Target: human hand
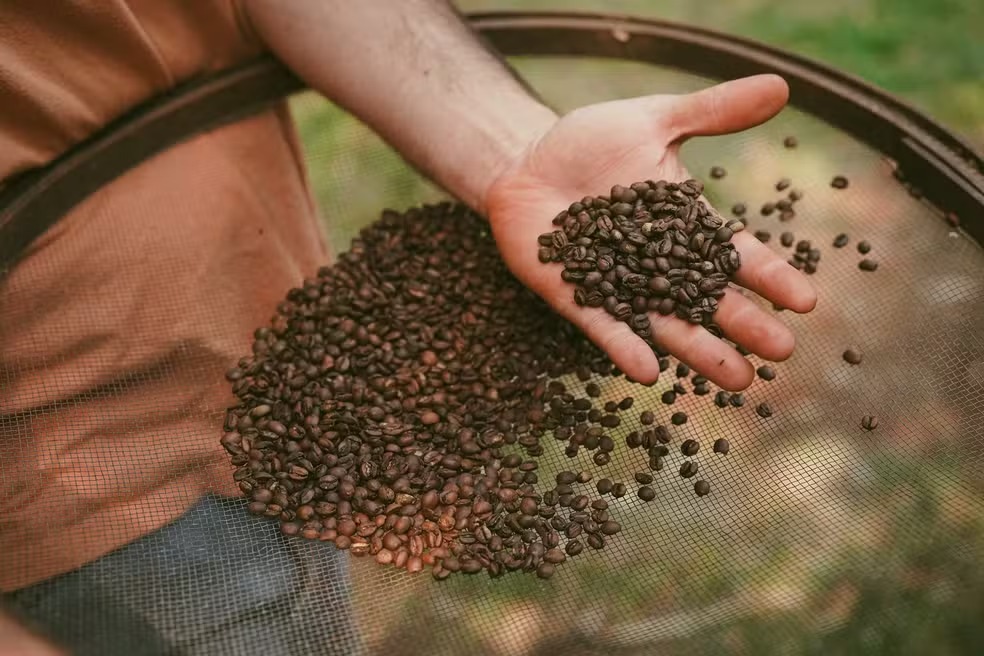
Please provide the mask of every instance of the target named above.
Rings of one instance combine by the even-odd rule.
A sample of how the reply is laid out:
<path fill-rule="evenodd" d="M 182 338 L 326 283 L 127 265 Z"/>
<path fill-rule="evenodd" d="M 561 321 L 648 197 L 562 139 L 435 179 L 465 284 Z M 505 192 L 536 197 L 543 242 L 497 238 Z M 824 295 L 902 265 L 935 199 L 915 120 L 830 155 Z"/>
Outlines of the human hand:
<path fill-rule="evenodd" d="M 601 308 L 578 307 L 573 301 L 573 286 L 560 280 L 560 264 L 543 265 L 537 258 L 537 236 L 554 229 L 550 221 L 561 210 L 586 195 L 606 195 L 614 184 L 627 185 L 644 179 L 682 181 L 690 177 L 678 158 L 679 148 L 688 137 L 736 132 L 763 123 L 781 110 L 788 98 L 788 86 L 775 75 L 761 75 L 720 84 L 689 95 L 659 95 L 614 101 L 584 107 L 567 114 L 523 153 L 489 188 L 484 205 L 501 254 L 514 275 L 581 330 L 610 356 L 615 365 L 632 379 L 643 384 L 655 381 L 659 374 L 658 358 L 646 343 Z M 754 379 L 754 368 L 742 355 L 703 328 L 675 317 L 649 313 L 655 342 L 721 387 L 734 391 L 746 388 Z M 813 309 L 817 295 L 806 277 L 745 231 L 731 239 L 743 258 L 735 282 L 783 307 L 803 314 Z M 728 338 L 767 360 L 781 361 L 792 355 L 795 339 L 790 329 L 732 288 L 721 300 L 714 319 Z"/>

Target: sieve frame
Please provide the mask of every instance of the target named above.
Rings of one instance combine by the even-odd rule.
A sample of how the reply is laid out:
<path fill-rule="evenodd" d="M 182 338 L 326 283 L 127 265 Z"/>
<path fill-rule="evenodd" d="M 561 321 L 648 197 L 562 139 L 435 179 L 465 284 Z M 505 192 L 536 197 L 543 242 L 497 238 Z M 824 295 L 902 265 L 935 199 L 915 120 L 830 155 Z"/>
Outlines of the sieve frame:
<path fill-rule="evenodd" d="M 724 81 L 765 72 L 781 75 L 790 86 L 790 105 L 816 116 L 880 151 L 911 179 L 918 180 L 922 196 L 942 212 L 958 216 L 962 226 L 978 243 L 984 243 L 984 161 L 967 142 L 903 101 L 854 76 L 836 70 L 808 58 L 741 37 L 675 22 L 604 13 L 498 11 L 466 14 L 472 27 L 504 56 L 578 56 L 638 61 Z M 241 65 L 188 82 L 131 110 L 43 167 L 23 173 L 0 187 L 0 279 L 37 238 L 95 191 L 161 151 L 201 133 L 260 112 L 291 95 L 306 90 L 308 86 L 272 55 L 265 55 Z"/>

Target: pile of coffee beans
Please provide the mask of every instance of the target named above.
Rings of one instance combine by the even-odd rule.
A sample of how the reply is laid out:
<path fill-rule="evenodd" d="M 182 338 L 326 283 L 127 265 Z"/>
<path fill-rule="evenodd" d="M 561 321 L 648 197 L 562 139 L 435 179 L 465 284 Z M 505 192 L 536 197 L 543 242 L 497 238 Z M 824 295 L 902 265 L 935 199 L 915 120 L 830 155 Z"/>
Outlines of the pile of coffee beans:
<path fill-rule="evenodd" d="M 615 318 L 628 324 L 635 333 L 652 345 L 649 312 L 676 316 L 691 323 L 703 325 L 720 336 L 719 330 L 712 320 L 720 299 L 740 265 L 740 254 L 731 242 L 732 235 L 745 227 L 739 220 L 726 221 L 699 199 L 704 185 L 695 179 L 677 183 L 650 180 L 625 186 L 613 185 L 608 196 L 586 196 L 555 216 L 553 223 L 558 229 L 538 236 L 540 262 L 563 264 L 561 279 L 575 285 L 574 300 L 579 306 L 602 307 Z"/>
<path fill-rule="evenodd" d="M 222 443 L 237 468 L 234 475 L 254 514 L 279 519 L 284 534 L 333 542 L 339 548 L 414 572 L 429 567 L 438 580 L 455 573 L 501 575 L 510 571 L 533 572 L 546 579 L 557 566 L 586 549 L 602 549 L 621 531 L 602 496 L 625 497 L 626 484 L 598 481 L 598 496 L 591 496 L 591 472 L 563 470 L 551 481 L 541 481 L 538 473 L 544 438 L 563 441 L 569 458 L 587 450 L 598 467 L 607 465 L 616 446 L 612 433 L 631 409 L 643 429 L 636 446 L 646 448 L 652 470 L 660 470 L 672 435 L 651 410 L 633 409 L 634 398 L 603 402 L 597 378 L 620 376 L 606 355 L 514 278 L 503 263 L 484 220 L 460 205 L 447 203 L 390 213 L 364 230 L 338 262 L 289 292 L 269 326 L 255 331 L 252 353 L 226 374 L 239 403 L 227 411 Z M 582 393 L 567 388 L 559 379 L 572 375 L 584 385 Z M 595 260 L 611 256 L 604 245 L 592 246 Z M 672 195 L 677 188 L 662 184 L 654 187 Z"/>

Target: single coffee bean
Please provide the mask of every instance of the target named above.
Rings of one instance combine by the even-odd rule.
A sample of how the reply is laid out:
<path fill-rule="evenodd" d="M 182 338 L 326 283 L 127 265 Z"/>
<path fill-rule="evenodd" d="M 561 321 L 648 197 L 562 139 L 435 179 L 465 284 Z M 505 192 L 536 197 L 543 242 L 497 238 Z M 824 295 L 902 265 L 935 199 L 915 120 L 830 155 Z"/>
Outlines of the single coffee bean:
<path fill-rule="evenodd" d="M 615 499 L 624 497 L 627 492 L 627 486 L 623 483 L 619 482 L 614 484 L 611 494 Z"/>
<path fill-rule="evenodd" d="M 655 499 L 656 495 L 655 490 L 651 487 L 647 485 L 643 485 L 643 486 L 639 488 L 637 493 L 639 497 L 642 501 L 649 502 Z"/>
<path fill-rule="evenodd" d="M 774 370 L 768 366 L 764 365 L 757 368 L 756 373 L 762 380 L 769 381 L 773 381 L 776 375 Z"/>
<path fill-rule="evenodd" d="M 762 205 L 760 212 L 763 216 L 768 216 L 774 213 L 776 207 L 774 203 L 770 202 L 766 202 L 766 203 Z"/>
<path fill-rule="evenodd" d="M 696 455 L 699 450 L 699 444 L 696 440 L 692 439 L 688 439 L 681 443 L 680 451 L 683 455 L 688 457 Z"/>
<path fill-rule="evenodd" d="M 849 243 L 849 238 L 847 234 L 841 233 L 836 236 L 833 242 L 833 246 L 836 248 L 842 248 Z"/>
<path fill-rule="evenodd" d="M 614 484 L 610 479 L 606 478 L 602 478 L 597 481 L 596 486 L 598 493 L 603 495 L 607 494 L 611 492 Z"/>
<path fill-rule="evenodd" d="M 697 474 L 698 467 L 698 463 L 691 461 L 685 461 L 681 466 L 679 471 L 679 475 L 684 478 L 690 478 Z"/>
<path fill-rule="evenodd" d="M 878 421 L 877 417 L 870 415 L 866 415 L 861 419 L 861 424 L 862 428 L 868 431 L 874 430 L 878 425 Z"/>
<path fill-rule="evenodd" d="M 789 149 L 796 148 L 798 144 L 798 139 L 794 136 L 788 136 L 784 138 L 783 142 L 783 146 Z"/>
<path fill-rule="evenodd" d="M 732 406 L 737 408 L 743 406 L 745 401 L 742 393 L 736 393 L 730 396 L 729 401 Z"/>
<path fill-rule="evenodd" d="M 655 415 L 652 411 L 643 411 L 640 415 L 640 423 L 643 425 L 650 425 L 654 423 L 655 419 Z"/>
<path fill-rule="evenodd" d="M 560 472 L 556 474 L 555 479 L 556 483 L 561 484 L 573 484 L 577 480 L 577 476 L 574 472 L 565 470 Z"/>
<path fill-rule="evenodd" d="M 690 375 L 690 367 L 684 363 L 678 363 L 675 371 L 677 378 L 682 378 L 686 377 Z"/>
<path fill-rule="evenodd" d="M 598 466 L 604 466 L 610 463 L 611 457 L 609 453 L 600 451 L 595 453 L 592 459 L 594 463 Z"/>
<path fill-rule="evenodd" d="M 647 485 L 653 483 L 653 476 L 646 472 L 637 472 L 634 476 L 636 482 L 642 485 Z"/>
<path fill-rule="evenodd" d="M 754 233 L 754 235 L 759 241 L 763 243 L 767 243 L 771 238 L 771 232 L 764 230 L 759 230 Z"/>
<path fill-rule="evenodd" d="M 863 355 L 860 349 L 855 347 L 852 347 L 845 350 L 842 355 L 843 359 L 848 363 L 854 365 L 860 364 L 863 359 Z"/>
<path fill-rule="evenodd" d="M 569 541 L 566 546 L 565 550 L 568 555 L 573 557 L 579 555 L 583 550 L 583 544 L 579 540 L 575 539 Z"/>
<path fill-rule="evenodd" d="M 862 271 L 871 272 L 875 271 L 879 265 L 876 261 L 869 259 L 862 259 L 858 266 Z"/>
<path fill-rule="evenodd" d="M 773 412 L 770 405 L 763 402 L 756 407 L 756 411 L 759 416 L 763 418 L 767 418 L 772 416 Z"/>
<path fill-rule="evenodd" d="M 863 241 L 858 242 L 857 247 L 858 252 L 862 254 L 866 254 L 870 252 L 871 246 L 869 242 L 865 240 L 861 240 Z"/>
<path fill-rule="evenodd" d="M 715 179 L 719 179 L 725 177 L 727 173 L 723 167 L 715 166 L 710 169 L 710 176 Z"/>
<path fill-rule="evenodd" d="M 747 206 L 743 203 L 736 203 L 731 209 L 732 214 L 736 216 L 740 216 L 744 215 L 747 211 Z"/>
<path fill-rule="evenodd" d="M 847 188 L 849 184 L 848 180 L 845 176 L 839 175 L 833 178 L 831 182 L 831 187 L 841 190 Z"/>
<path fill-rule="evenodd" d="M 598 550 L 602 549 L 605 545 L 605 541 L 603 536 L 596 533 L 594 533 L 587 536 L 586 541 L 589 547 L 593 549 Z"/>
<path fill-rule="evenodd" d="M 794 242 L 795 238 L 792 232 L 783 232 L 780 236 L 780 242 L 783 246 L 788 248 L 792 246 Z"/>
<path fill-rule="evenodd" d="M 585 387 L 585 393 L 590 397 L 595 398 L 600 397 L 601 393 L 600 386 L 595 383 L 588 383 Z"/>
<path fill-rule="evenodd" d="M 675 403 L 676 397 L 676 392 L 673 390 L 667 390 L 661 395 L 661 399 L 662 403 L 667 405 L 671 405 Z"/>
<path fill-rule="evenodd" d="M 671 417 L 671 423 L 676 426 L 682 425 L 687 423 L 688 417 L 686 413 L 682 412 L 675 412 Z"/>
<path fill-rule="evenodd" d="M 716 406 L 720 408 L 724 408 L 728 406 L 730 399 L 730 394 L 723 390 L 721 390 L 716 393 L 714 401 Z"/>
<path fill-rule="evenodd" d="M 788 188 L 791 184 L 791 179 L 783 177 L 776 183 L 775 187 L 777 191 L 783 191 Z"/>
<path fill-rule="evenodd" d="M 705 496 L 710 493 L 710 485 L 707 481 L 703 480 L 697 480 L 694 485 L 694 490 L 697 496 Z"/>
<path fill-rule="evenodd" d="M 713 451 L 720 454 L 724 455 L 728 454 L 730 448 L 730 444 L 728 440 L 724 438 L 719 438 L 714 441 L 713 447 Z"/>
<path fill-rule="evenodd" d="M 794 189 L 789 192 L 788 197 L 789 200 L 794 203 L 800 201 L 804 196 L 804 192 L 799 189 Z"/>

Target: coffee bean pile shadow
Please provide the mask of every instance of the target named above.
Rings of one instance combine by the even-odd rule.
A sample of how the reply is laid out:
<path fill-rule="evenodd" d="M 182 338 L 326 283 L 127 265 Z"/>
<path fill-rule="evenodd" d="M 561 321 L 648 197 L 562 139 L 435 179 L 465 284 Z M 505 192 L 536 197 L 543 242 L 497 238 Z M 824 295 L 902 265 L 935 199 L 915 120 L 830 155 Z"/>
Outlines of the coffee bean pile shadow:
<path fill-rule="evenodd" d="M 670 315 L 703 326 L 720 337 L 722 333 L 713 320 L 719 301 L 740 266 L 740 255 L 731 241 L 733 234 L 745 228 L 739 220 L 726 221 L 700 199 L 704 184 L 696 180 L 674 183 L 648 180 L 626 186 L 614 185 L 609 196 L 587 196 L 556 215 L 552 222 L 558 228 L 538 237 L 538 256 L 541 263 L 562 263 L 561 279 L 575 285 L 573 296 L 576 305 L 603 309 L 618 320 L 628 324 L 636 334 L 653 346 L 649 312 Z"/>

